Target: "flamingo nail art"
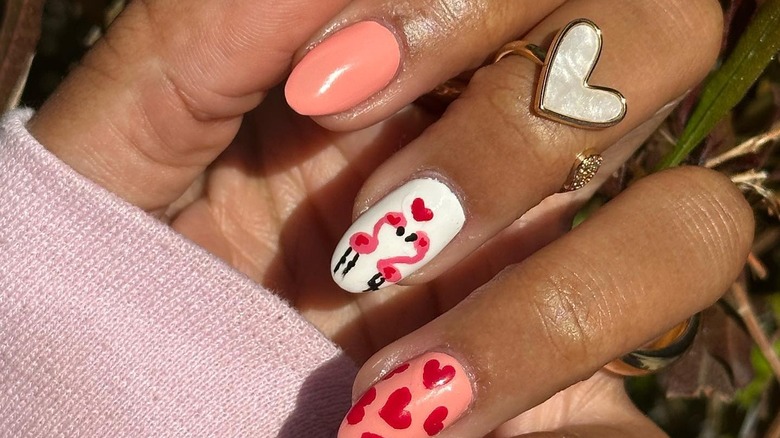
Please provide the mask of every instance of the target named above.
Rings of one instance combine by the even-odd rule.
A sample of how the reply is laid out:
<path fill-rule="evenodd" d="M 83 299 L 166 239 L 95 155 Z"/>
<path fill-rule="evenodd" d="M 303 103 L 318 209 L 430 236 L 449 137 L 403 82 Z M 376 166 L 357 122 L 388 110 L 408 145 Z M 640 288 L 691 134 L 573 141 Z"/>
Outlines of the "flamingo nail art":
<path fill-rule="evenodd" d="M 391 438 L 395 437 L 414 438 L 422 438 L 434 436 L 453 423 L 466 412 L 473 399 L 473 392 L 470 380 L 463 367 L 452 356 L 432 351 L 401 365 L 386 375 L 357 400 L 344 419 L 339 430 L 338 438 Z"/>
<path fill-rule="evenodd" d="M 359 217 L 346 233 L 337 246 L 331 262 L 331 272 L 336 283 L 345 290 L 357 293 L 375 291 L 398 282 L 427 263 L 441 251 L 460 231 L 465 221 L 464 211 L 457 197 L 446 185 L 434 179 L 426 178 L 410 181 L 388 195 Z"/>

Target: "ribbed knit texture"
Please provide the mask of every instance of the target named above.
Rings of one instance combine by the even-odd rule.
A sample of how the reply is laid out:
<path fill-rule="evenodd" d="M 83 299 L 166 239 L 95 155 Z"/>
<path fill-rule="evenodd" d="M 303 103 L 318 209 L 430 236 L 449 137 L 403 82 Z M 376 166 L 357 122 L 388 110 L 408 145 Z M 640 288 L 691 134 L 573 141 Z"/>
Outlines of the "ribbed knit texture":
<path fill-rule="evenodd" d="M 353 363 L 285 303 L 165 225 L 78 175 L 38 144 L 23 127 L 32 112 L 18 111 L 6 115 L 0 128 L 0 437 L 88 437 L 241 436 L 264 437 L 332 437 L 349 405 L 350 390 L 355 371 Z"/>

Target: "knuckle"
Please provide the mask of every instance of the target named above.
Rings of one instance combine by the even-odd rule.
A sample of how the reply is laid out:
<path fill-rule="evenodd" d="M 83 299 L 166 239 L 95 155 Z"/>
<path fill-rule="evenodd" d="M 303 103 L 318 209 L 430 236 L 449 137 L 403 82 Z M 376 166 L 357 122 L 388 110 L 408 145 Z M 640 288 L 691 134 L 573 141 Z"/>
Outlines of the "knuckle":
<path fill-rule="evenodd" d="M 405 33 L 410 47 L 415 47 L 430 44 L 431 30 L 435 28 L 435 33 L 440 36 L 448 35 L 454 36 L 462 33 L 464 28 L 471 29 L 479 29 L 483 37 L 490 38 L 483 33 L 494 31 L 500 26 L 494 25 L 490 21 L 498 19 L 496 12 L 497 4 L 492 0 L 476 0 L 472 1 L 456 0 L 408 0 L 395 5 L 393 14 L 407 31 Z M 446 38 L 433 38 L 443 44 L 452 43 Z"/>
<path fill-rule="evenodd" d="M 615 307 L 616 303 L 610 303 L 601 291 L 606 289 L 600 286 L 601 281 L 590 274 L 597 271 L 586 269 L 575 272 L 560 264 L 549 266 L 556 261 L 546 260 L 545 265 L 535 268 L 540 274 L 541 279 L 533 287 L 534 291 L 532 303 L 533 313 L 536 317 L 542 334 L 556 359 L 574 369 L 584 370 L 583 366 L 589 359 L 604 356 L 598 352 L 599 344 L 598 339 L 604 338 L 611 331 L 609 314 L 613 313 L 611 309 Z"/>
<path fill-rule="evenodd" d="M 534 96 L 538 80 L 538 73 L 535 66 L 529 61 L 515 57 L 510 57 L 500 62 L 478 70 L 472 79 L 469 87 L 461 98 L 464 104 L 472 107 L 474 112 L 484 114 L 486 119 L 495 119 L 503 129 L 502 139 L 512 153 L 521 144 L 525 159 L 531 160 L 544 168 L 568 170 L 572 160 L 569 148 L 560 145 L 584 145 L 585 149 L 593 145 L 594 137 L 586 135 L 584 130 L 571 129 L 565 125 L 536 115 L 532 111 Z"/>

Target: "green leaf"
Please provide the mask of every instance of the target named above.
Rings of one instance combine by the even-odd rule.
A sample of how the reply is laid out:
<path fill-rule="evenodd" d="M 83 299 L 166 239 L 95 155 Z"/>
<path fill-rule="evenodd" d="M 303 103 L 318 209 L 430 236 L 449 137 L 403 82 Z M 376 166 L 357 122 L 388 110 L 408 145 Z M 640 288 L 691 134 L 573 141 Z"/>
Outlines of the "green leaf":
<path fill-rule="evenodd" d="M 768 362 L 758 348 L 754 347 L 751 351 L 751 362 L 753 366 L 754 376 L 753 380 L 744 388 L 737 392 L 736 399 L 744 409 L 748 409 L 756 404 L 765 392 L 768 385 L 773 381 L 774 375 Z M 780 340 L 774 344 L 774 349 L 780 353 Z"/>
<path fill-rule="evenodd" d="M 664 158 L 655 170 L 661 170 L 679 165 L 701 143 L 720 120 L 739 103 L 780 49 L 780 0 L 767 0 L 762 5 L 738 43 L 733 52 L 721 68 L 708 79 L 705 85 L 699 102 L 673 151 Z"/>
<path fill-rule="evenodd" d="M 578 211 L 573 220 L 572 224 L 572 228 L 576 228 L 606 203 L 607 200 L 597 194 L 590 198 L 590 200 Z"/>

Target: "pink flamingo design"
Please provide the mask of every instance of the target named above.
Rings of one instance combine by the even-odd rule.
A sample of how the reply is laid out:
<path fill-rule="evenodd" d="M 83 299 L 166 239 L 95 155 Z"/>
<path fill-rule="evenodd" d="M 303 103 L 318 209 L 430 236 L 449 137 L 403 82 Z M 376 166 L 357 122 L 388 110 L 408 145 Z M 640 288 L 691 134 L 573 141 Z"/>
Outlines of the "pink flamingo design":
<path fill-rule="evenodd" d="M 373 233 L 369 234 L 364 232 L 357 232 L 350 237 L 350 248 L 359 254 L 369 254 L 375 251 L 379 244 L 378 235 L 381 229 L 385 225 L 390 225 L 396 228 L 396 232 L 407 225 L 406 219 L 402 213 L 392 212 L 385 215 L 377 221 L 373 228 Z"/>
<path fill-rule="evenodd" d="M 411 235 L 417 238 L 413 241 L 416 252 L 414 256 L 399 256 L 386 259 L 382 259 L 377 262 L 377 268 L 386 281 L 394 283 L 401 279 L 400 273 L 395 265 L 400 264 L 414 264 L 424 259 L 430 247 L 430 240 L 425 232 L 420 231 Z"/>
<path fill-rule="evenodd" d="M 377 263 L 376 267 L 378 272 L 367 282 L 368 291 L 378 290 L 385 281 L 395 283 L 401 280 L 401 275 L 397 265 L 417 263 L 424 259 L 430 248 L 430 239 L 427 233 L 420 231 L 406 235 L 407 220 L 402 212 L 390 212 L 381 217 L 374 225 L 371 234 L 362 231 L 354 233 L 349 240 L 349 247 L 336 265 L 333 272 L 337 272 L 344 266 L 341 276 L 345 276 L 355 267 L 360 256 L 375 252 L 379 246 L 379 234 L 383 227 L 392 225 L 396 230 L 395 234 L 399 237 L 404 237 L 404 241 L 412 243 L 416 254 L 409 256 L 398 256 L 381 259 Z M 412 211 L 414 219 L 418 222 L 426 222 L 432 219 L 433 213 L 425 207 L 422 199 L 418 198 L 413 201 Z M 354 251 L 354 257 L 349 258 Z"/>

